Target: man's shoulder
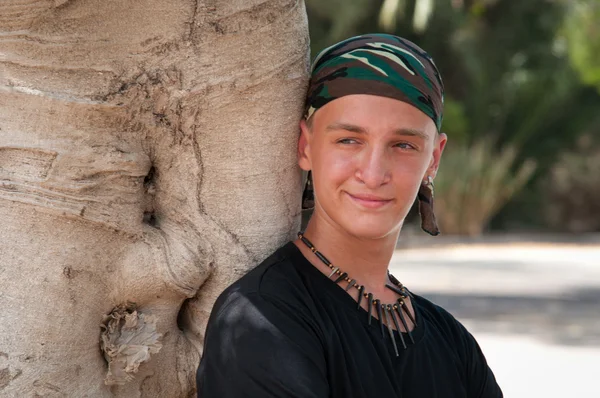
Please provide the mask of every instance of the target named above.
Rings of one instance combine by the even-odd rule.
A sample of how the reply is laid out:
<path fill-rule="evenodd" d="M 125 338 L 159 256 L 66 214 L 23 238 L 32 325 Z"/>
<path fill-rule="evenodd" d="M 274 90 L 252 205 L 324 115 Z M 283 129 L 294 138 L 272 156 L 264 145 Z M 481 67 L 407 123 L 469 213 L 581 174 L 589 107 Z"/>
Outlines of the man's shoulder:
<path fill-rule="evenodd" d="M 459 320 L 445 308 L 435 303 L 429 299 L 417 294 L 413 293 L 415 303 L 418 307 L 421 316 L 425 318 L 428 324 L 441 332 L 445 335 L 454 339 L 462 339 L 469 333 Z"/>
<path fill-rule="evenodd" d="M 435 317 L 439 317 L 445 319 L 455 319 L 453 315 L 447 310 L 433 301 L 423 295 L 410 291 L 413 297 L 415 302 L 419 307 L 420 310 L 424 311 L 428 314 Z"/>
<path fill-rule="evenodd" d="M 475 338 L 460 321 L 444 308 L 421 296 L 415 295 L 415 301 L 422 315 L 427 318 L 428 335 L 437 349 L 451 350 L 456 353 L 459 365 L 464 372 L 464 382 L 469 396 L 502 398 L 502 393 L 496 381 L 492 371 L 488 367 L 485 357 Z"/>
<path fill-rule="evenodd" d="M 435 344 L 450 347 L 457 352 L 463 363 L 466 363 L 471 354 L 474 350 L 479 350 L 477 343 L 474 337 L 460 321 L 446 309 L 439 305 L 422 296 L 414 295 L 416 304 L 417 305 L 421 316 L 427 324 L 428 334 Z"/>
<path fill-rule="evenodd" d="M 299 253 L 294 250 L 293 242 L 289 242 L 275 251 L 258 265 L 228 287 L 221 293 L 216 302 L 213 311 L 227 307 L 230 302 L 239 300 L 243 298 L 258 297 L 263 301 L 277 301 L 286 302 L 293 301 L 299 297 L 293 294 L 295 288 L 297 290 L 302 283 L 302 272 L 294 258 Z"/>

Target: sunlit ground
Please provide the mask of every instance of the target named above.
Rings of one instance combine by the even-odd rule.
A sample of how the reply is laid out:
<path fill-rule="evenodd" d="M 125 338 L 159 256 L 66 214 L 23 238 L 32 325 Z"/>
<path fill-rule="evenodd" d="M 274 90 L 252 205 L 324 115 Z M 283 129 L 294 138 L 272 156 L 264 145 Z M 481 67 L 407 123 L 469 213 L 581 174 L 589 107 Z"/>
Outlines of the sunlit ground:
<path fill-rule="evenodd" d="M 600 245 L 516 243 L 439 246 L 441 247 L 398 250 L 393 257 L 391 270 L 407 287 L 449 310 L 475 335 L 507 398 L 600 397 L 600 256 Z"/>

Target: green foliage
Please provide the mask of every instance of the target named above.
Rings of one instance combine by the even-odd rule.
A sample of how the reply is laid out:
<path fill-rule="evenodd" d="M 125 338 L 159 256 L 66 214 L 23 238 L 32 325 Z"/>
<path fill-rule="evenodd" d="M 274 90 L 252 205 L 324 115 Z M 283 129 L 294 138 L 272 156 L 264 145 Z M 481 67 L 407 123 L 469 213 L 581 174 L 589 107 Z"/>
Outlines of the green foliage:
<path fill-rule="evenodd" d="M 600 2 L 596 0 L 589 0 L 575 2 L 571 5 L 570 10 L 565 22 L 562 34 L 569 48 L 569 58 L 574 68 L 579 74 L 584 83 L 595 86 L 600 90 Z"/>
<path fill-rule="evenodd" d="M 465 113 L 464 107 L 462 103 L 454 100 L 450 97 L 446 97 L 444 104 L 443 132 L 450 136 L 452 143 L 464 144 L 469 141 L 469 137 L 468 133 L 470 130 L 469 125 L 469 121 Z"/>
<path fill-rule="evenodd" d="M 309 19 L 309 27 L 311 39 L 311 49 L 313 58 L 322 49 L 334 43 L 355 35 L 364 28 L 366 28 L 369 22 L 375 20 L 380 5 L 379 1 L 367 0 L 306 0 L 306 6 Z M 366 32 L 371 31 L 367 28 Z"/>

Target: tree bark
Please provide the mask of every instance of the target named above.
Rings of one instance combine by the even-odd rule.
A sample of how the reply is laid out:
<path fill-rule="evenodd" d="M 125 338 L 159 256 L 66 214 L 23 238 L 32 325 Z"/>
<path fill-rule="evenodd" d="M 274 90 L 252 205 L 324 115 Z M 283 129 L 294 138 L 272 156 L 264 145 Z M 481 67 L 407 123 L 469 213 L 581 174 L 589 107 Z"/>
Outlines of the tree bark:
<path fill-rule="evenodd" d="M 0 12 L 0 396 L 91 397 L 195 397 L 195 374 L 208 313 L 221 290 L 294 235 L 300 223 L 300 175 L 296 161 L 296 143 L 308 68 L 308 32 L 303 0 L 2 0 Z"/>

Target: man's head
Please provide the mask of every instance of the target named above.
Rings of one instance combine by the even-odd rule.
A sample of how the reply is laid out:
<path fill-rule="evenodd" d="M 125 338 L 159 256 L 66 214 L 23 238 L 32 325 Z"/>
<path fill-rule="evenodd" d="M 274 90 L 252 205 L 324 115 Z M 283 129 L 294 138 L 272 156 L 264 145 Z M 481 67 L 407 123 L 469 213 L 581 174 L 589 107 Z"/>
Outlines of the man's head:
<path fill-rule="evenodd" d="M 445 135 L 439 133 L 443 108 L 443 85 L 435 64 L 424 51 L 406 40 L 391 35 L 365 35 L 346 40 L 322 51 L 314 61 L 306 106 L 306 119 L 301 122 L 302 133 L 299 142 L 299 163 L 302 169 L 311 170 L 315 194 L 315 215 L 342 228 L 350 234 L 366 238 L 379 238 L 398 231 L 412 204 L 423 181 L 435 176 L 446 140 Z"/>

